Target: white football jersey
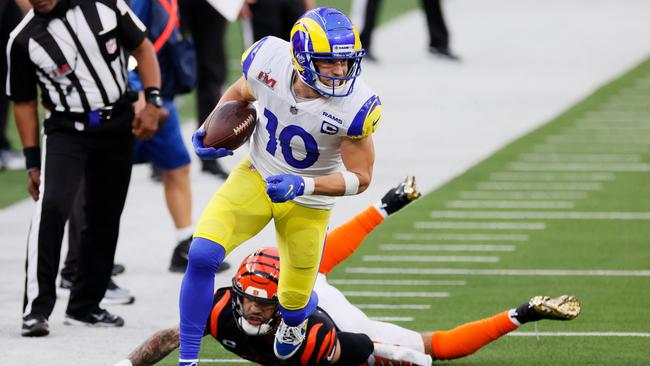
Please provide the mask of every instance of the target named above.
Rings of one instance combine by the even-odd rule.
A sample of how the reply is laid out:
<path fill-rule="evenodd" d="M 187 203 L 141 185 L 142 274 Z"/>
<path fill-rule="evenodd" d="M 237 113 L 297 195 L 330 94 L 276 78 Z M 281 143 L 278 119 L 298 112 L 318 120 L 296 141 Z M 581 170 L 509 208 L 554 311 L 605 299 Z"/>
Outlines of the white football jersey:
<path fill-rule="evenodd" d="M 297 101 L 292 91 L 291 86 L 294 75 L 289 42 L 270 36 L 262 39 L 250 47 L 242 57 L 242 69 L 250 90 L 257 100 L 257 122 L 255 130 L 250 139 L 250 160 L 263 177 L 280 174 L 291 174 L 309 177 L 323 176 L 344 170 L 340 153 L 340 145 L 342 137 L 361 138 L 370 135 L 377 127 L 381 113 L 381 104 L 379 99 L 369 87 L 357 77 L 353 91 L 348 97 L 323 97 L 301 101 Z M 332 209 L 335 197 L 316 195 L 298 196 L 294 201 L 305 206 L 323 209 Z"/>

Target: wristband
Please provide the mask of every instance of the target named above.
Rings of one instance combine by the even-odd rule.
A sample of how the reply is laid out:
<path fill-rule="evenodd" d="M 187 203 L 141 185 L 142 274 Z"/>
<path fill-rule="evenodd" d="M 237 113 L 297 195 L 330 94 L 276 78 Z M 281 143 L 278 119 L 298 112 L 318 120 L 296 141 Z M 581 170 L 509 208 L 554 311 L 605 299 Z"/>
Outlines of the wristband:
<path fill-rule="evenodd" d="M 358 192 L 359 187 L 359 183 L 360 183 L 357 175 L 351 172 L 347 171 L 343 171 L 342 174 L 344 180 L 345 186 L 345 191 L 344 195 L 356 195 Z"/>
<path fill-rule="evenodd" d="M 36 169 L 40 169 L 41 163 L 41 149 L 37 145 L 33 147 L 27 147 L 23 149 L 23 153 L 25 157 L 25 161 L 26 169 L 29 170 Z"/>
<path fill-rule="evenodd" d="M 312 195 L 315 189 L 315 180 L 312 178 L 307 177 L 303 177 L 304 182 L 304 186 L 303 195 Z"/>

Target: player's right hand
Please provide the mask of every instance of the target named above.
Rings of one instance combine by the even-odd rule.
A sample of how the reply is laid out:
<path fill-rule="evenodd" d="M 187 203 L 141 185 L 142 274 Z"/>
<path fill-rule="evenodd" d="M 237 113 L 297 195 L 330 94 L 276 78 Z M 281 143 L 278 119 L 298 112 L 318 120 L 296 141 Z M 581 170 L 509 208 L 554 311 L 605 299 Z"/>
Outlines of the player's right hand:
<path fill-rule="evenodd" d="M 203 128 L 199 128 L 192 136 L 192 142 L 194 149 L 196 155 L 203 160 L 212 160 L 223 157 L 233 155 L 233 151 L 225 148 L 220 148 L 216 149 L 212 147 L 205 147 L 202 140 L 206 133 Z"/>

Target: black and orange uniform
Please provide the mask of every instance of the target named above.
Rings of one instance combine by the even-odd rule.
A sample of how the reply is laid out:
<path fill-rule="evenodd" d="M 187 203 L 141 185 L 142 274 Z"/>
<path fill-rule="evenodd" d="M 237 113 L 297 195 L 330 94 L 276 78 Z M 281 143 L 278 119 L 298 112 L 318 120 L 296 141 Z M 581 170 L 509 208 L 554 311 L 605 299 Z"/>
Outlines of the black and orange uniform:
<path fill-rule="evenodd" d="M 360 365 L 366 361 L 374 349 L 372 342 L 366 335 L 339 331 L 330 317 L 322 309 L 317 309 L 309 318 L 307 326 L 307 336 L 296 354 L 287 360 L 278 360 L 274 354 L 273 347 L 273 332 L 270 337 L 260 336 L 250 336 L 241 330 L 237 324 L 233 311 L 232 298 L 234 294 L 231 287 L 219 289 L 215 292 L 212 309 L 208 319 L 204 335 L 211 335 L 227 350 L 247 360 L 264 365 L 298 365 L 305 366 L 312 365 L 316 366 L 335 365 Z M 338 340 L 341 354 L 338 362 L 333 362 L 332 358 L 336 350 Z"/>

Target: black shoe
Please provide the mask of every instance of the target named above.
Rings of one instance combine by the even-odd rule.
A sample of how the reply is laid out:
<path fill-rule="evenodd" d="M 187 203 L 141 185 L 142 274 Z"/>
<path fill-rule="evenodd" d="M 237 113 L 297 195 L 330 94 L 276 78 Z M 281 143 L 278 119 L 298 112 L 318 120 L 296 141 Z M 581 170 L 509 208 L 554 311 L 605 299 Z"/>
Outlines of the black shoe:
<path fill-rule="evenodd" d="M 49 334 L 49 330 L 48 321 L 45 316 L 38 314 L 31 314 L 23 318 L 21 335 L 27 337 L 37 337 L 46 336 Z"/>
<path fill-rule="evenodd" d="M 190 247 L 192 240 L 192 236 L 178 243 L 173 252 L 169 269 L 169 271 L 173 272 L 184 273 L 186 270 L 188 262 L 188 255 Z"/>
<path fill-rule="evenodd" d="M 228 176 L 228 174 L 221 166 L 216 160 L 202 160 L 202 172 L 206 172 L 206 173 L 214 175 L 225 180 Z"/>
<path fill-rule="evenodd" d="M 454 53 L 448 48 L 443 48 L 429 47 L 429 53 L 433 54 L 435 56 L 452 61 L 460 61 L 460 57 Z"/>
<path fill-rule="evenodd" d="M 119 316 L 110 313 L 106 310 L 100 308 L 96 311 L 80 317 L 74 316 L 67 314 L 65 315 L 64 324 L 69 325 L 82 325 L 96 327 L 122 327 L 124 324 L 124 320 Z"/>
<path fill-rule="evenodd" d="M 111 276 L 116 276 L 125 272 L 125 266 L 121 264 L 117 263 L 116 262 L 113 266 L 111 274 Z"/>
<path fill-rule="evenodd" d="M 392 188 L 385 194 L 381 200 L 381 207 L 390 215 L 398 211 L 408 204 L 421 196 L 421 192 L 417 188 L 414 176 L 409 176 L 396 187 Z"/>

